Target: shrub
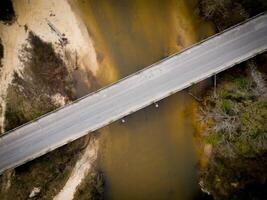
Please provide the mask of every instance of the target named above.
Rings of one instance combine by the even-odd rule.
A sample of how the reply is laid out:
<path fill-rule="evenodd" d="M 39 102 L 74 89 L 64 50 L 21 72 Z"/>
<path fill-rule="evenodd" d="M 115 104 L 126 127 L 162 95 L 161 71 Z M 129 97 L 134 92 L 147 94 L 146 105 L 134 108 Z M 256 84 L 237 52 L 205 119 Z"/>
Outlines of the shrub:
<path fill-rule="evenodd" d="M 203 143 L 213 145 L 212 151 L 208 166 L 200 171 L 201 182 L 203 182 L 204 188 L 210 192 L 216 199 L 225 199 L 238 198 L 238 191 L 253 184 L 265 184 L 267 179 L 267 173 L 266 169 L 267 163 L 267 159 L 265 159 L 267 152 L 267 99 L 262 96 L 253 96 L 253 91 L 255 84 L 249 76 L 240 75 L 235 78 L 231 78 L 226 81 L 224 80 L 218 83 L 217 91 L 218 95 L 214 99 L 213 95 L 208 96 L 202 108 L 201 119 L 205 119 L 205 121 L 212 121 L 212 123 L 204 123 L 207 127 L 205 136 L 203 136 Z"/>
<path fill-rule="evenodd" d="M 199 3 L 200 13 L 205 19 L 213 21 L 218 29 L 220 31 L 236 24 L 242 21 L 247 18 L 248 18 L 248 14 L 247 13 L 241 4 L 231 0 L 200 0 Z"/>
<path fill-rule="evenodd" d="M 209 134 L 209 135 L 204 137 L 203 142 L 207 144 L 210 144 L 215 145 L 219 143 L 221 139 L 220 138 L 218 134 L 214 133 L 213 134 Z"/>
<path fill-rule="evenodd" d="M 30 121 L 40 116 L 57 108 L 58 106 L 51 98 L 52 95 L 59 94 L 63 96 L 67 101 L 73 99 L 71 88 L 73 82 L 69 79 L 67 67 L 59 55 L 55 51 L 51 43 L 44 42 L 36 35 L 32 32 L 29 32 L 28 41 L 30 45 L 25 45 L 21 51 L 20 58 L 24 65 L 24 67 L 20 74 L 15 73 L 12 83 L 8 88 L 7 93 L 7 108 L 5 124 L 5 130 L 10 130 L 28 121 Z"/>
<path fill-rule="evenodd" d="M 232 100 L 228 99 L 222 99 L 222 100 L 218 102 L 219 106 L 223 113 L 227 114 L 228 115 L 234 115 L 235 113 L 234 109 L 235 105 L 235 104 Z"/>

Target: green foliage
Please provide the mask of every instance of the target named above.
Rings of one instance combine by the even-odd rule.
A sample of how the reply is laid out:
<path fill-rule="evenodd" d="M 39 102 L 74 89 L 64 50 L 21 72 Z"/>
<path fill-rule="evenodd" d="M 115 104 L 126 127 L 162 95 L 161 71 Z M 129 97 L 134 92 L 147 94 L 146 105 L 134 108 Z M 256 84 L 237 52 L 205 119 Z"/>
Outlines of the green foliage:
<path fill-rule="evenodd" d="M 213 134 L 208 134 L 210 135 L 206 136 L 203 138 L 203 142 L 206 144 L 210 144 L 215 145 L 219 143 L 220 141 L 221 140 L 219 135 L 215 133 Z"/>
<path fill-rule="evenodd" d="M 211 131 L 209 135 L 204 138 L 204 141 L 215 145 L 219 143 L 228 143 L 232 144 L 232 150 L 228 151 L 230 149 L 224 151 L 247 157 L 257 156 L 259 152 L 265 151 L 267 144 L 263 143 L 265 139 L 267 130 L 266 126 L 267 112 L 266 100 L 258 100 L 251 94 L 254 86 L 253 82 L 248 77 L 242 76 L 230 79 L 230 83 L 227 81 L 227 87 L 218 87 L 218 96 L 216 99 L 212 99 L 210 106 L 213 105 L 213 112 L 217 114 L 217 118 L 211 120 L 216 122 L 210 125 Z M 259 138 L 264 139 L 259 143 Z M 223 137 L 219 137 L 216 135 L 223 135 Z M 218 115 L 222 115 L 218 119 Z M 216 142 L 212 142 L 214 138 Z M 236 119 L 231 121 L 231 118 Z M 218 141 L 215 139 L 221 139 Z M 222 145 L 220 148 L 224 148 Z M 225 127 L 223 128 L 218 128 L 219 127 Z"/>
<path fill-rule="evenodd" d="M 250 142 L 241 140 L 236 142 L 235 141 L 234 145 L 236 149 L 236 152 L 240 155 L 244 156 L 245 157 L 255 157 L 255 153 L 253 148 L 252 147 L 249 143 Z"/>
<path fill-rule="evenodd" d="M 218 95 L 220 99 L 231 99 L 232 101 L 239 102 L 253 99 L 254 97 L 252 90 L 253 90 L 254 86 L 253 82 L 249 78 L 242 75 L 238 77 L 236 77 L 228 76 L 227 81 L 227 87 L 218 91 Z"/>
<path fill-rule="evenodd" d="M 228 115 L 234 115 L 235 113 L 234 108 L 235 104 L 236 103 L 229 99 L 222 99 L 222 100 L 218 102 L 218 105 L 222 111 L 224 113 Z"/>
<path fill-rule="evenodd" d="M 217 86 L 217 94 L 215 98 L 213 95 L 207 97 L 206 104 L 202 107 L 205 121 L 212 122 L 207 124 L 207 136 L 203 136 L 203 143 L 208 144 L 212 144 L 213 148 L 209 163 L 207 168 L 201 170 L 200 175 L 204 185 L 204 188 L 211 192 L 215 199 L 222 199 L 239 198 L 236 192 L 250 184 L 262 184 L 267 178 L 267 170 L 266 172 L 267 161 L 266 157 L 267 153 L 267 101 L 266 97 L 256 96 L 253 93 L 256 85 L 249 76 L 241 75 L 235 77 L 230 77 L 221 81 Z"/>
<path fill-rule="evenodd" d="M 234 79 L 234 83 L 237 85 L 238 89 L 242 90 L 243 91 L 250 91 L 252 87 L 252 82 L 249 78 L 242 76 L 240 77 L 236 77 L 238 78 Z"/>
<path fill-rule="evenodd" d="M 244 91 L 236 90 L 235 92 L 231 91 L 222 91 L 218 94 L 224 99 L 231 99 L 231 100 L 239 102 L 243 100 L 249 99 L 251 97 L 251 93 L 249 94 L 245 93 Z"/>
<path fill-rule="evenodd" d="M 255 102 L 247 106 L 241 114 L 241 118 L 240 116 L 241 122 L 241 130 L 244 134 L 245 133 L 254 138 L 258 137 L 261 134 L 267 134 L 267 101 L 263 101 L 265 100 L 261 101 Z"/>

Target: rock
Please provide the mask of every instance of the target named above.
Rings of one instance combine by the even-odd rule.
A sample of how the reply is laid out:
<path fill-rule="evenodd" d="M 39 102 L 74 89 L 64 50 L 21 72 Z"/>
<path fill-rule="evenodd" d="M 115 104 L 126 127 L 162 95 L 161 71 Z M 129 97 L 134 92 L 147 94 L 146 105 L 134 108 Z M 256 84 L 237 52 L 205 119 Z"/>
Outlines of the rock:
<path fill-rule="evenodd" d="M 41 190 L 40 187 L 34 187 L 29 196 L 29 198 L 32 198 L 39 194 Z"/>

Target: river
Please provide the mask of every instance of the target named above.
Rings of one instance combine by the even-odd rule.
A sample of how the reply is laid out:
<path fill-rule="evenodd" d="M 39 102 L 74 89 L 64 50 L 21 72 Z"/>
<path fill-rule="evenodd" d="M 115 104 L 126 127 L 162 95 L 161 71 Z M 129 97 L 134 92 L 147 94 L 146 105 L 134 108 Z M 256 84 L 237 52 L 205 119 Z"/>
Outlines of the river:
<path fill-rule="evenodd" d="M 157 103 L 159 107 L 152 105 L 125 118 L 125 123 L 118 121 L 100 130 L 100 148 L 99 165 L 105 176 L 105 199 L 127 200 L 148 199 L 193 199 L 198 189 L 197 180 L 197 164 L 198 158 L 194 138 L 198 133 L 196 121 L 196 111 L 197 103 L 185 90 Z M 97 77 L 98 84 L 103 86 L 128 75 L 187 47 L 213 34 L 213 29 L 211 25 L 200 18 L 197 13 L 197 0 L 191 0 L 108 0 L 76 0 L 82 17 L 86 24 L 90 35 L 93 39 L 95 48 L 97 52 L 97 59 L 100 65 Z"/>

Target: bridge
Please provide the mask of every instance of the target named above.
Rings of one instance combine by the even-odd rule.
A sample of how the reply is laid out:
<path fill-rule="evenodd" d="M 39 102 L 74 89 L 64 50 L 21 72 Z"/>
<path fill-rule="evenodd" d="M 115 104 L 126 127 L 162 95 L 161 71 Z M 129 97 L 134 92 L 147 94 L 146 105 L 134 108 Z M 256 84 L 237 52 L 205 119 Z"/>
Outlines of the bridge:
<path fill-rule="evenodd" d="M 129 76 L 113 84 L 88 95 L 60 109 L 56 110 L 11 131 L 5 134 L 0 137 L 0 174 L 6 170 L 14 168 L 49 152 L 113 122 L 145 107 L 187 87 L 235 65 L 267 50 L 267 14 L 262 14 L 255 17 L 214 36 L 187 49 L 182 52 L 169 57 Z"/>

